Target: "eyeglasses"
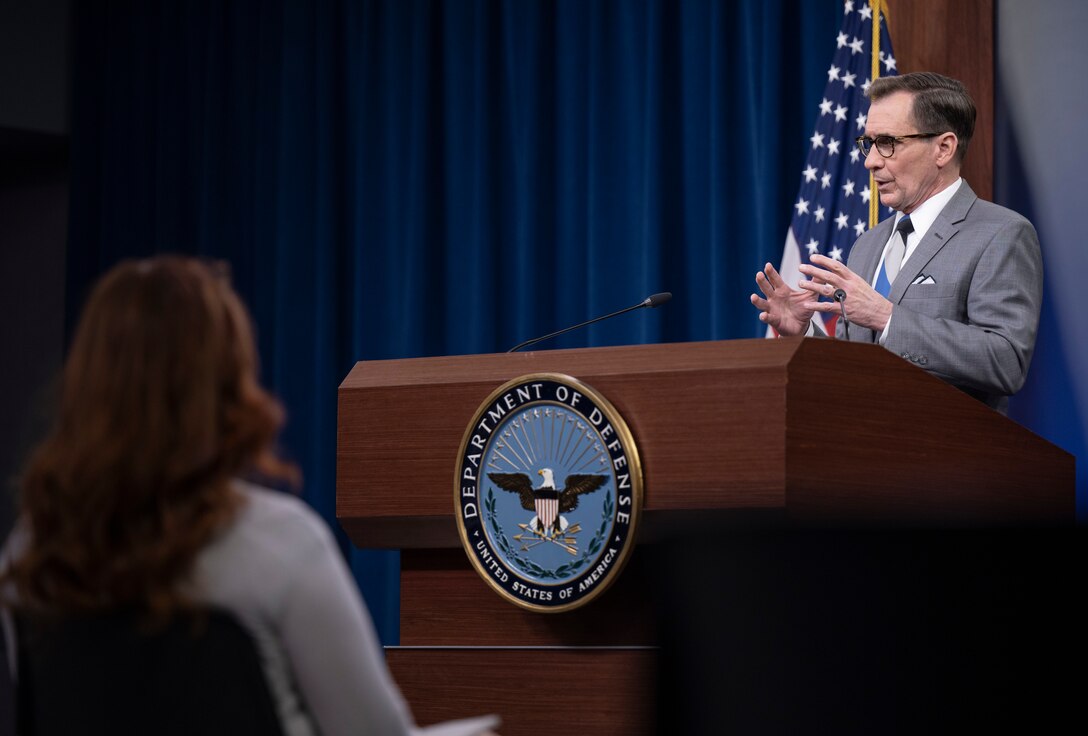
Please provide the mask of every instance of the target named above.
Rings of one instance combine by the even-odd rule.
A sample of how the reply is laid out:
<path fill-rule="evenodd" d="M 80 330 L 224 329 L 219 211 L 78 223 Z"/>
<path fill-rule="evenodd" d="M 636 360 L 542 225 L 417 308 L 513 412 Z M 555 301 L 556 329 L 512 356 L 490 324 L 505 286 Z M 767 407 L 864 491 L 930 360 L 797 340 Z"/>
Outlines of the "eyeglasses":
<path fill-rule="evenodd" d="M 901 136 L 880 135 L 873 138 L 866 136 L 858 136 L 855 141 L 863 155 L 868 157 L 870 151 L 874 145 L 881 156 L 887 158 L 895 154 L 895 144 L 908 139 L 921 138 L 929 138 L 941 135 L 943 133 L 920 133 Z"/>

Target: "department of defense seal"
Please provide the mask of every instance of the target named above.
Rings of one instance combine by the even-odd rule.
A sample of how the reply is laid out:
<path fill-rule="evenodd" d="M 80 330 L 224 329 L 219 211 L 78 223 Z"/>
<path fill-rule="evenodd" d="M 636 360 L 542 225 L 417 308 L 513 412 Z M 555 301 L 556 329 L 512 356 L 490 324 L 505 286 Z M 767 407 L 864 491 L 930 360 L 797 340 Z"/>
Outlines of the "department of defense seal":
<path fill-rule="evenodd" d="M 622 417 L 603 396 L 574 378 L 559 374 L 543 373 L 523 376 L 498 387 L 481 405 L 467 429 L 460 447 L 455 483 L 455 511 L 463 547 L 479 575 L 504 598 L 526 609 L 558 613 L 580 607 L 597 597 L 616 580 L 633 548 L 642 502 L 642 472 L 636 445 Z"/>

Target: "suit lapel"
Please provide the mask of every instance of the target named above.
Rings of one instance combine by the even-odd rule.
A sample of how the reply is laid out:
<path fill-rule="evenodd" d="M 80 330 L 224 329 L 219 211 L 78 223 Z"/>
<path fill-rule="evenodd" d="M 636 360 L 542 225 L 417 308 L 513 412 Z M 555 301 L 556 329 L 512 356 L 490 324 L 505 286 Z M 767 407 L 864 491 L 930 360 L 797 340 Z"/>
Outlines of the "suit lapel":
<path fill-rule="evenodd" d="M 922 274 L 925 268 L 933 258 L 955 235 L 977 197 L 965 180 L 956 193 L 940 213 L 895 280 L 888 298 L 894 303 L 900 303 L 907 289 L 918 276 Z"/>

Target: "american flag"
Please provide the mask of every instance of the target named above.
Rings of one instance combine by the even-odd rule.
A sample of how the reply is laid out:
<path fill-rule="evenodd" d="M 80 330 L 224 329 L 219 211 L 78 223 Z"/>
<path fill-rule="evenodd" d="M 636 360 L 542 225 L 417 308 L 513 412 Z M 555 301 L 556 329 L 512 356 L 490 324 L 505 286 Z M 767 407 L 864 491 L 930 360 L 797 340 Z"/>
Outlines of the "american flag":
<path fill-rule="evenodd" d="M 798 267 L 817 253 L 845 262 L 854 241 L 869 228 L 871 191 L 863 156 L 853 140 L 864 132 L 869 101 L 866 95 L 872 76 L 873 5 L 884 5 L 863 0 L 846 0 L 842 27 L 837 37 L 835 55 L 827 73 L 828 81 L 821 101 L 797 197 L 779 271 L 786 283 L 795 288 L 801 276 Z M 879 76 L 895 75 L 897 70 L 885 19 L 880 15 Z M 835 315 L 827 315 L 823 326 L 830 333 L 834 332 Z M 768 336 L 775 335 L 769 327 Z"/>

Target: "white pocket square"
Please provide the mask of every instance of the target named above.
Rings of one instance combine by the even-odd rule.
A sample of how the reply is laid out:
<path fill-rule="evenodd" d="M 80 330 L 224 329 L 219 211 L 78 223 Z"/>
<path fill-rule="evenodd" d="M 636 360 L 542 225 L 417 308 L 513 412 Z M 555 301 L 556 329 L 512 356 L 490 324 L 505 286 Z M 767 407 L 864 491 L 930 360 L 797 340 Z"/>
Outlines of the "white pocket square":
<path fill-rule="evenodd" d="M 934 279 L 930 276 L 925 274 L 921 274 L 911 282 L 911 285 L 932 285 L 936 283 Z"/>

